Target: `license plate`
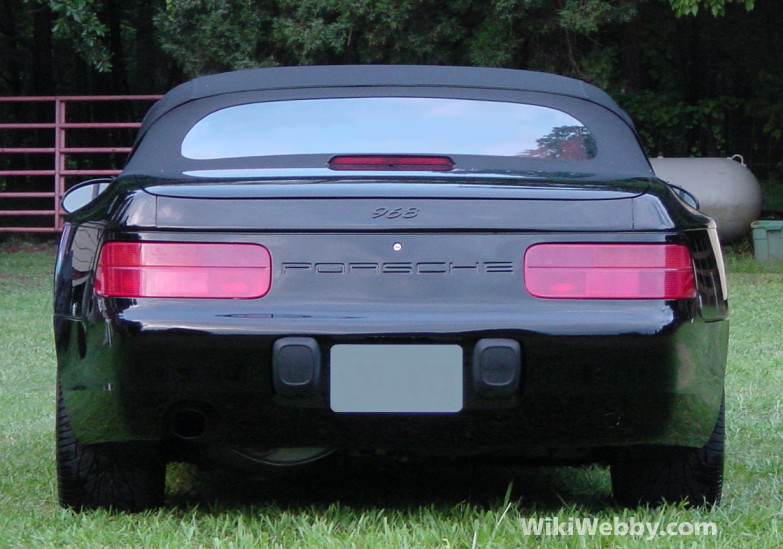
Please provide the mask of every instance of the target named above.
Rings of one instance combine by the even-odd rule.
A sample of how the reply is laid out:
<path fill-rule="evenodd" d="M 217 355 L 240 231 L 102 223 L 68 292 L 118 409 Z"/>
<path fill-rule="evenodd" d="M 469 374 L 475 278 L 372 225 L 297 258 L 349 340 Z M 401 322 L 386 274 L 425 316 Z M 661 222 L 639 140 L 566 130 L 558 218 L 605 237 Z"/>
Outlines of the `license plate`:
<path fill-rule="evenodd" d="M 330 407 L 335 412 L 383 413 L 458 413 L 463 407 L 463 365 L 462 348 L 458 345 L 356 345 L 345 344 L 332 346 L 330 358 Z"/>

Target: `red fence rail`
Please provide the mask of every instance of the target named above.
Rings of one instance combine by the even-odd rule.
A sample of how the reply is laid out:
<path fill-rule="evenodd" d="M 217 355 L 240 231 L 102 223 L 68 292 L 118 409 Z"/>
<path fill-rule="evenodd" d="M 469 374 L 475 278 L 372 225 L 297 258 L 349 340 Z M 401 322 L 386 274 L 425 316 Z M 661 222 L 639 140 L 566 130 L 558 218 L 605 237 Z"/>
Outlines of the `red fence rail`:
<path fill-rule="evenodd" d="M 0 169 L 0 232 L 59 232 L 62 228 L 62 211 L 60 205 L 70 178 L 74 176 L 89 177 L 111 176 L 120 173 L 119 166 L 97 169 L 84 169 L 69 167 L 69 158 L 72 165 L 78 155 L 94 155 L 127 153 L 131 150 L 130 143 L 117 144 L 109 143 L 105 146 L 69 146 L 68 131 L 81 130 L 104 130 L 135 129 L 141 125 L 138 121 L 81 122 L 68 120 L 68 106 L 77 103 L 106 102 L 150 102 L 159 99 L 160 95 L 132 95 L 128 96 L 98 96 L 0 97 L 0 103 L 9 104 L 51 103 L 54 110 L 52 122 L 20 122 L 0 123 L 0 135 L 11 133 L 23 133 L 32 130 L 54 130 L 53 141 L 38 143 L 34 146 L 2 146 L 12 140 L 0 138 L 0 159 L 5 155 L 51 156 L 47 169 Z M 51 191 L 26 190 L 4 191 L 10 181 L 18 182 L 12 187 L 20 187 L 19 182 L 29 181 L 33 177 L 51 177 Z M 24 205 L 29 203 L 31 199 L 50 199 L 51 208 L 39 209 L 25 209 Z M 36 222 L 25 225 L 12 226 L 22 218 L 34 218 Z"/>

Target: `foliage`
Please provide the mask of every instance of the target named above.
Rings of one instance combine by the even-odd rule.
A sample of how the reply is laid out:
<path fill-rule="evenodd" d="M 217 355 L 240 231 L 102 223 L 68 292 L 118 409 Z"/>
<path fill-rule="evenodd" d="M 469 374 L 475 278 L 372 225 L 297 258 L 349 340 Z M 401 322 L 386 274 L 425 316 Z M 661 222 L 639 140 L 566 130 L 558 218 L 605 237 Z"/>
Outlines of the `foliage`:
<path fill-rule="evenodd" d="M 549 134 L 537 139 L 538 149 L 533 152 L 533 156 L 552 159 L 561 158 L 568 160 L 581 160 L 596 157 L 597 147 L 594 138 L 586 127 L 579 125 L 555 127 Z"/>
<path fill-rule="evenodd" d="M 559 25 L 566 34 L 592 35 L 609 23 L 627 23 L 635 16 L 637 2 L 629 0 L 563 0 L 548 3 L 543 0 L 491 0 L 488 5 L 465 0 L 444 3 L 436 0 L 258 0 L 158 0 L 159 13 L 156 22 L 164 48 L 182 63 L 186 73 L 193 75 L 212 69 L 232 69 L 271 63 L 278 40 L 298 55 L 297 63 L 315 62 L 326 54 L 347 54 L 352 50 L 363 60 L 394 52 L 434 59 L 461 51 L 476 64 L 499 66 L 512 60 L 511 51 L 526 38 L 518 32 L 521 28 L 528 32 Z M 23 0 L 47 7 L 54 15 L 52 33 L 58 39 L 68 42 L 85 62 L 100 72 L 111 71 L 114 62 L 112 52 L 106 41 L 109 28 L 104 19 L 116 0 Z M 725 14 L 727 4 L 740 4 L 750 11 L 756 0 L 668 0 L 676 15 L 696 15 L 702 6 L 716 16 Z M 531 16 L 531 10 L 536 10 L 544 17 Z M 279 16 L 272 30 L 270 22 Z"/>
<path fill-rule="evenodd" d="M 741 106 L 740 98 L 728 96 L 711 97 L 689 102 L 675 95 L 644 91 L 618 96 L 619 103 L 636 121 L 642 141 L 648 156 L 729 156 L 733 152 L 727 148 L 729 142 L 728 113 L 737 111 Z"/>
<path fill-rule="evenodd" d="M 236 0 L 168 0 L 155 19 L 164 48 L 179 61 L 190 76 L 231 68 L 277 64 L 409 63 L 529 67 L 582 74 L 580 60 L 591 58 L 592 48 L 584 48 L 597 33 L 608 26 L 626 23 L 635 15 L 635 1 L 612 2 L 605 0 L 565 0 L 555 3 L 538 0 L 492 0 L 486 4 L 463 0 L 445 3 L 439 0 L 282 0 L 259 2 Z M 589 61 L 585 65 L 599 65 Z"/>
<path fill-rule="evenodd" d="M 783 102 L 780 91 L 783 84 L 783 79 L 778 71 L 771 68 L 758 71 L 756 95 L 748 104 L 748 111 L 755 117 L 763 121 L 763 130 L 777 140 L 783 139 Z"/>
<path fill-rule="evenodd" d="M 107 25 L 98 18 L 98 0 L 34 0 L 40 4 L 45 5 L 57 16 L 53 22 L 52 32 L 56 38 L 69 42 L 80 56 L 90 65 L 100 72 L 110 71 L 112 67 L 111 53 L 105 41 L 108 30 Z"/>
<path fill-rule="evenodd" d="M 186 74 L 196 76 L 201 74 L 240 69 L 271 64 L 265 58 L 273 47 L 271 40 L 271 23 L 276 10 L 273 1 L 254 2 L 243 0 L 167 0 L 164 7 L 158 11 L 155 21 L 159 35 L 166 38 L 162 41 L 163 49 L 178 61 Z"/>
<path fill-rule="evenodd" d="M 783 3 L 774 0 L 455 0 L 129 0 L 5 0 L 0 9 L 0 94 L 161 93 L 191 76 L 256 66 L 364 63 L 479 65 L 539 70 L 581 78 L 608 90 L 632 115 L 650 154 L 673 156 L 742 154 L 760 179 L 783 178 L 783 71 L 783 35 L 778 28 L 783 16 Z"/>
<path fill-rule="evenodd" d="M 720 16 L 725 15 L 726 5 L 732 3 L 743 5 L 748 10 L 754 9 L 755 0 L 668 0 L 677 16 L 690 15 L 697 15 L 701 6 L 702 7 L 709 9 L 713 16 Z"/>
<path fill-rule="evenodd" d="M 435 0 L 381 0 L 374 2 L 363 0 L 280 0 L 280 17 L 275 27 L 277 40 L 287 48 L 281 60 L 286 63 L 403 63 L 504 65 L 511 62 L 519 41 L 514 30 L 515 23 L 531 9 L 543 4 L 542 0 L 494 0 L 483 6 L 468 0 L 445 3 Z"/>
<path fill-rule="evenodd" d="M 605 25 L 611 23 L 628 23 L 636 14 L 636 2 L 611 2 L 603 0 L 565 0 L 563 6 L 559 11 L 559 26 L 572 32 L 585 34 L 596 33 Z"/>

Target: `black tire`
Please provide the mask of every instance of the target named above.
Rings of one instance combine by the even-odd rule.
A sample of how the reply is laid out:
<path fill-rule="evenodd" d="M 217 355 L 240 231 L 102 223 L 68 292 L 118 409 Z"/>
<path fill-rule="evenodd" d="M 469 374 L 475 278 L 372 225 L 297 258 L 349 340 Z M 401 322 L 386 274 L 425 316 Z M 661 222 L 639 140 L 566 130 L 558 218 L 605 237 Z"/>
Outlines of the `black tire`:
<path fill-rule="evenodd" d="M 79 443 L 72 431 L 60 388 L 58 387 L 56 426 L 56 452 L 59 502 L 64 507 L 77 510 L 106 508 L 121 511 L 135 512 L 162 506 L 165 488 L 165 462 L 159 445 L 151 443 L 119 443 L 88 445 Z"/>
<path fill-rule="evenodd" d="M 712 508 L 720 503 L 723 481 L 724 459 L 724 406 L 722 402 L 713 432 L 707 443 L 702 448 L 676 447 L 657 447 L 635 448 L 610 466 L 613 493 L 615 498 L 620 504 L 630 507 L 641 505 L 656 505 L 666 502 L 675 503 L 685 501 L 688 505 Z"/>

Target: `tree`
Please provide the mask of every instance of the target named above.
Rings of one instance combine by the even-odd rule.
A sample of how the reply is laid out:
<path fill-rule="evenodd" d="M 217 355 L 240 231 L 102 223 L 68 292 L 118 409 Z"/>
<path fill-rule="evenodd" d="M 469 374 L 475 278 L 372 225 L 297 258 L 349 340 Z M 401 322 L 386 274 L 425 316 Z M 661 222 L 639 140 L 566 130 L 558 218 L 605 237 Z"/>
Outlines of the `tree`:
<path fill-rule="evenodd" d="M 182 77 L 173 60 L 161 52 L 152 17 L 164 0 L 4 0 L 0 12 L 0 93 L 38 95 L 106 93 L 147 93 L 164 89 Z"/>
<path fill-rule="evenodd" d="M 743 5 L 749 11 L 753 9 L 755 4 L 755 0 L 668 0 L 672 8 L 677 16 L 690 15 L 694 16 L 698 14 L 700 6 L 710 10 L 713 16 L 721 16 L 725 14 L 726 6 L 731 3 Z"/>
<path fill-rule="evenodd" d="M 681 155 L 744 154 L 757 172 L 783 171 L 783 100 L 779 92 L 783 85 L 783 38 L 778 29 L 783 13 L 779 0 L 470 0 L 122 0 L 4 0 L 0 21 L 0 94 L 160 93 L 191 76 L 247 67 L 277 65 L 369 63 L 403 63 L 477 65 L 540 70 L 581 78 L 608 90 L 634 117 L 650 154 Z"/>
<path fill-rule="evenodd" d="M 275 1 L 221 0 L 169 0 L 159 8 L 155 17 L 156 33 L 164 51 L 177 61 L 186 74 L 191 76 L 224 71 L 276 64 L 274 56 L 277 48 L 273 38 L 273 21 L 279 15 Z"/>
<path fill-rule="evenodd" d="M 537 139 L 538 149 L 526 152 L 531 156 L 550 159 L 582 160 L 595 157 L 597 150 L 595 140 L 586 127 L 578 125 L 555 127 L 549 134 Z"/>
<path fill-rule="evenodd" d="M 158 36 L 166 50 L 193 76 L 218 70 L 278 64 L 413 63 L 526 67 L 584 76 L 608 71 L 606 55 L 594 55 L 594 38 L 599 32 L 629 22 L 636 12 L 636 0 L 582 0 L 492 0 L 482 3 L 471 0 L 305 0 L 168 0 L 156 18 Z"/>
<path fill-rule="evenodd" d="M 55 38 L 68 41 L 85 62 L 100 72 L 107 72 L 112 68 L 111 52 L 105 40 L 108 32 L 108 27 L 98 16 L 98 0 L 35 0 L 38 4 L 45 6 L 54 14 L 52 32 Z"/>

